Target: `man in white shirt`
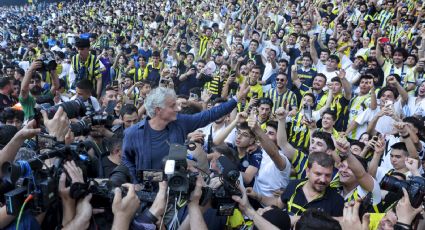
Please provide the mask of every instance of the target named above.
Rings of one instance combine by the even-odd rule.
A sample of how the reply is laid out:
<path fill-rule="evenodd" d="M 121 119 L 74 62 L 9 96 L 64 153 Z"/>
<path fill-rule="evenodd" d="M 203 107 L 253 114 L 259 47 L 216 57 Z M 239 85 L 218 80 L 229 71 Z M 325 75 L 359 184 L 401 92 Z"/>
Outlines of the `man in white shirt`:
<path fill-rule="evenodd" d="M 329 58 L 328 58 L 325 66 L 321 65 L 316 65 L 317 71 L 319 73 L 321 73 L 325 75 L 327 80 L 326 82 L 331 82 L 331 79 L 338 76 L 338 65 L 340 61 L 339 57 L 335 55 L 330 55 Z"/>

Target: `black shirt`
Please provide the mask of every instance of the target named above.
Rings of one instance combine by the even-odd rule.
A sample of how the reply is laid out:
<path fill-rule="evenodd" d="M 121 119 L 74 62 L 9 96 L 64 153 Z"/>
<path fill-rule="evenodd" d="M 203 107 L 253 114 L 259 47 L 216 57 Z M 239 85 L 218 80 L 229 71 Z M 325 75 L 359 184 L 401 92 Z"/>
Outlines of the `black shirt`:
<path fill-rule="evenodd" d="M 102 158 L 102 163 L 104 175 L 104 177 L 109 177 L 111 173 L 118 165 L 113 162 L 106 156 Z"/>
<path fill-rule="evenodd" d="M 324 195 L 319 198 L 315 199 L 308 203 L 304 193 L 302 189 L 303 185 L 297 186 L 306 180 L 291 180 L 287 187 L 285 192 L 281 195 L 281 199 L 282 203 L 287 203 L 288 211 L 289 215 L 300 215 L 303 211 L 293 206 L 290 209 L 289 205 L 292 195 L 293 197 L 293 203 L 304 208 L 305 209 L 314 208 L 322 210 L 332 216 L 343 216 L 344 200 L 334 189 L 332 189 L 328 186 L 325 191 Z"/>
<path fill-rule="evenodd" d="M 15 99 L 13 97 L 0 93 L 0 111 L 2 111 L 6 108 L 8 107 L 12 107 L 13 105 L 17 103 Z"/>

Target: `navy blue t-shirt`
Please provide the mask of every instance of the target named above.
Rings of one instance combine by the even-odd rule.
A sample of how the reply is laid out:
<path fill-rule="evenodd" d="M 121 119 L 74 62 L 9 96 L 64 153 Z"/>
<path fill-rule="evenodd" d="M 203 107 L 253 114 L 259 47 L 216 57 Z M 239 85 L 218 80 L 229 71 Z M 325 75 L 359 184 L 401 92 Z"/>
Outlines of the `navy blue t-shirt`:
<path fill-rule="evenodd" d="M 152 143 L 151 141 L 152 156 L 152 169 L 161 169 L 163 168 L 162 161 L 163 163 L 163 158 L 169 154 L 169 132 L 167 128 L 161 131 L 158 131 L 154 130 L 148 125 L 149 129 L 151 129 L 151 137 Z"/>

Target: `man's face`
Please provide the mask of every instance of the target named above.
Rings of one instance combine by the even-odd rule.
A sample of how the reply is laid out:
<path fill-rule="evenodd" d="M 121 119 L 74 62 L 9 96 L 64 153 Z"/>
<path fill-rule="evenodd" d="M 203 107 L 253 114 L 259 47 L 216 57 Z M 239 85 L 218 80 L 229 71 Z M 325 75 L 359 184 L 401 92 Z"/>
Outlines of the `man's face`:
<path fill-rule="evenodd" d="M 342 87 L 341 83 L 337 82 L 331 82 L 331 86 L 330 87 L 332 88 L 332 92 L 335 93 L 340 93 L 342 91 Z"/>
<path fill-rule="evenodd" d="M 12 118 L 14 119 L 10 119 L 6 120 L 6 125 L 8 125 L 15 126 L 19 131 L 22 127 L 22 124 L 23 122 L 17 118 Z"/>
<path fill-rule="evenodd" d="M 416 64 L 415 61 L 414 57 L 410 56 L 409 56 L 406 61 L 406 64 L 411 67 L 412 67 Z"/>
<path fill-rule="evenodd" d="M 394 168 L 394 169 L 399 170 L 401 169 L 406 168 L 405 161 L 407 157 L 406 155 L 405 155 L 403 150 L 393 149 L 390 154 L 390 157 L 391 163 Z"/>
<path fill-rule="evenodd" d="M 359 84 L 360 92 L 360 93 L 365 94 L 369 92 L 372 85 L 371 86 L 372 82 L 372 79 L 362 79 Z"/>
<path fill-rule="evenodd" d="M 255 142 L 255 137 L 248 131 L 250 130 L 238 129 L 237 131 L 235 143 L 237 147 L 244 148 L 246 148 L 254 144 Z"/>
<path fill-rule="evenodd" d="M 395 64 L 399 64 L 403 62 L 403 55 L 399 52 L 395 52 L 393 56 L 394 65 Z"/>
<path fill-rule="evenodd" d="M 285 75 L 278 75 L 276 78 L 276 84 L 277 88 L 281 88 L 286 87 L 287 83 L 287 79 Z"/>
<path fill-rule="evenodd" d="M 193 56 L 192 55 L 188 55 L 186 59 L 187 62 L 190 66 L 193 62 Z"/>
<path fill-rule="evenodd" d="M 333 71 L 337 69 L 338 63 L 336 60 L 329 58 L 328 59 L 326 65 L 327 69 L 330 69 L 328 70 Z"/>
<path fill-rule="evenodd" d="M 354 184 L 352 183 L 357 183 L 357 180 L 354 174 L 350 168 L 349 168 L 346 160 L 339 165 L 340 182 L 343 184 L 350 185 Z"/>
<path fill-rule="evenodd" d="M 328 48 L 331 49 L 337 48 L 336 47 L 336 42 L 333 40 L 329 40 L 328 44 Z"/>
<path fill-rule="evenodd" d="M 269 119 L 270 114 L 271 110 L 271 106 L 268 104 L 261 104 L 258 109 L 259 114 L 259 118 L 263 121 L 265 121 Z"/>
<path fill-rule="evenodd" d="M 309 95 L 305 95 L 307 96 L 304 96 L 302 100 L 303 100 L 303 104 L 306 105 L 310 105 L 312 108 L 314 105 L 314 98 L 313 98 Z"/>
<path fill-rule="evenodd" d="M 108 105 L 109 101 L 116 101 L 117 99 L 117 92 L 114 90 L 107 90 L 105 93 L 104 97 L 103 98 L 103 106 L 106 107 Z"/>
<path fill-rule="evenodd" d="M 78 97 L 82 97 L 84 100 L 85 101 L 89 99 L 91 95 L 91 92 L 88 90 L 84 90 L 77 87 L 76 89 L 76 93 Z"/>
<path fill-rule="evenodd" d="M 9 77 L 14 77 L 15 74 L 15 70 L 12 68 L 7 68 L 6 71 L 6 75 Z"/>
<path fill-rule="evenodd" d="M 328 57 L 329 57 L 329 53 L 327 52 L 322 51 L 320 54 L 320 61 L 324 62 L 327 61 Z"/>
<path fill-rule="evenodd" d="M 229 73 L 229 69 L 228 69 L 227 65 L 222 65 L 220 68 L 220 75 L 223 77 L 227 77 Z"/>
<path fill-rule="evenodd" d="M 89 54 L 89 48 L 77 48 L 79 54 L 82 59 L 86 60 Z"/>
<path fill-rule="evenodd" d="M 266 135 L 275 143 L 277 143 L 277 131 L 274 127 L 268 126 L 266 128 Z"/>
<path fill-rule="evenodd" d="M 124 88 L 128 89 L 129 88 L 133 85 L 133 80 L 130 78 L 125 78 L 124 81 Z"/>
<path fill-rule="evenodd" d="M 320 90 L 324 88 L 322 87 L 324 87 L 326 83 L 326 79 L 324 77 L 320 76 L 316 76 L 313 81 L 312 88 L 315 90 Z"/>
<path fill-rule="evenodd" d="M 176 98 L 172 97 L 168 97 L 165 99 L 164 108 L 161 108 L 157 107 L 155 117 L 157 117 L 164 121 L 169 122 L 176 120 L 177 113 L 181 110 L 181 108 L 177 103 L 177 102 Z"/>
<path fill-rule="evenodd" d="M 255 52 L 256 51 L 258 47 L 257 43 L 253 42 L 251 42 L 249 46 L 249 51 L 251 52 Z"/>
<path fill-rule="evenodd" d="M 335 123 L 334 119 L 333 118 L 330 114 L 324 114 L 322 118 L 322 126 L 324 129 L 328 129 L 333 128 L 333 127 Z"/>
<path fill-rule="evenodd" d="M 205 33 L 206 36 L 210 37 L 212 34 L 212 30 L 211 29 L 207 29 Z"/>
<path fill-rule="evenodd" d="M 149 84 L 144 84 L 142 88 L 141 89 L 141 93 L 145 95 L 147 95 L 151 90 L 151 85 Z"/>
<path fill-rule="evenodd" d="M 158 65 L 159 63 L 159 57 L 155 56 L 156 57 L 152 57 L 153 63 L 154 65 Z"/>
<path fill-rule="evenodd" d="M 201 71 L 205 66 L 205 63 L 201 62 L 198 62 L 197 65 L 197 71 Z"/>
<path fill-rule="evenodd" d="M 357 145 L 351 145 L 350 147 L 350 151 L 355 155 L 361 156 L 360 155 L 362 151 L 361 147 Z"/>
<path fill-rule="evenodd" d="M 304 37 L 301 37 L 300 40 L 300 46 L 302 47 L 306 47 L 308 43 L 308 39 Z"/>
<path fill-rule="evenodd" d="M 285 62 L 279 62 L 279 73 L 285 73 L 287 68 L 287 63 Z"/>
<path fill-rule="evenodd" d="M 328 151 L 328 147 L 325 141 L 322 139 L 316 137 L 312 137 L 310 142 L 309 151 L 310 153 L 317 152 L 326 152 Z"/>
<path fill-rule="evenodd" d="M 260 76 L 260 74 L 261 74 L 259 69 L 253 68 L 250 72 L 249 79 L 251 84 L 255 85 L 257 82 Z"/>
<path fill-rule="evenodd" d="M 305 56 L 302 60 L 302 63 L 303 67 L 307 68 L 310 67 L 311 63 L 311 62 L 310 58 L 306 57 Z"/>
<path fill-rule="evenodd" d="M 324 192 L 329 185 L 331 181 L 333 168 L 332 167 L 328 167 L 328 168 L 320 166 L 317 162 L 314 162 L 311 167 L 306 169 L 307 176 L 308 178 L 308 182 L 311 186 L 316 192 L 320 193 Z"/>
<path fill-rule="evenodd" d="M 387 90 L 383 93 L 382 94 L 380 100 L 381 100 L 381 104 L 384 105 L 388 101 L 390 101 L 394 103 L 395 101 L 395 97 L 392 91 L 388 90 Z"/>
<path fill-rule="evenodd" d="M 133 112 L 135 113 L 128 115 L 130 114 L 125 114 L 123 117 L 124 124 L 124 128 L 126 129 L 133 125 L 137 123 L 139 119 L 138 120 L 138 116 L 136 112 Z"/>

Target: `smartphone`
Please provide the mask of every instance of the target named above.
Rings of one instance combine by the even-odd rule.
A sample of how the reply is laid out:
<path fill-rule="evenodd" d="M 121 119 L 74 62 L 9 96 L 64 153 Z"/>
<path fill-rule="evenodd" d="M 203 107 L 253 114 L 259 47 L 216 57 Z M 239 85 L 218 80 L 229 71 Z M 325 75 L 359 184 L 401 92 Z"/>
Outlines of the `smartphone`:
<path fill-rule="evenodd" d="M 166 79 L 161 79 L 160 82 L 160 84 L 165 84 L 163 85 L 168 84 L 168 80 Z"/>
<path fill-rule="evenodd" d="M 393 102 L 388 100 L 388 101 L 385 102 L 385 107 L 389 107 L 393 105 Z"/>
<path fill-rule="evenodd" d="M 258 92 L 252 92 L 252 98 L 258 98 Z"/>
<path fill-rule="evenodd" d="M 303 112 L 304 112 L 304 116 L 308 122 L 311 122 L 312 120 L 312 109 L 310 105 L 304 105 Z"/>
<path fill-rule="evenodd" d="M 114 87 L 118 86 L 119 82 L 118 84 L 118 80 L 113 80 L 112 83 L 112 87 Z"/>
<path fill-rule="evenodd" d="M 374 136 L 373 135 L 372 140 L 377 141 L 378 141 L 378 136 Z"/>
<path fill-rule="evenodd" d="M 137 176 L 139 180 L 151 182 L 160 182 L 164 180 L 164 175 L 163 171 L 159 170 L 155 170 L 151 169 L 153 170 L 141 170 L 137 172 Z"/>
<path fill-rule="evenodd" d="M 418 46 L 420 46 L 422 41 L 422 37 L 418 36 L 416 40 L 416 41 L 415 45 Z"/>

